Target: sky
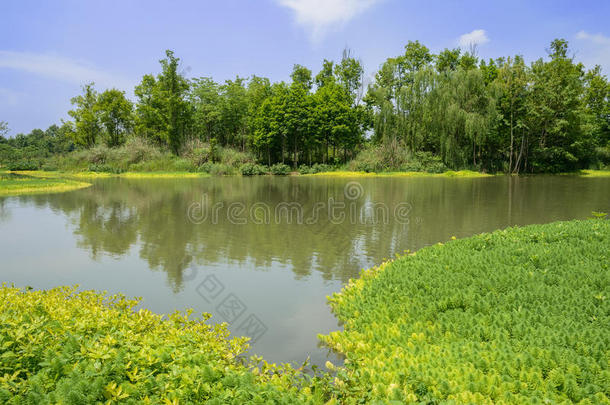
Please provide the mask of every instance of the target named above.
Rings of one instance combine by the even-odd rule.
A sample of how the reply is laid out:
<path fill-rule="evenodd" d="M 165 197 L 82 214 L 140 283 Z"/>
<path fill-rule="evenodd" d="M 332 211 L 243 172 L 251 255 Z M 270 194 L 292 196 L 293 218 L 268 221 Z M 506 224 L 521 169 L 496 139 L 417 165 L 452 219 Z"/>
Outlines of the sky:
<path fill-rule="evenodd" d="M 386 58 L 401 55 L 408 40 L 418 40 L 435 52 L 448 48 L 476 46 L 478 56 L 485 59 L 520 54 L 529 62 L 544 56 L 553 38 L 568 39 L 574 58 L 589 67 L 599 64 L 606 75 L 610 76 L 610 0 L 518 0 L 222 0 L 100 0 L 0 0 L 0 121 L 8 122 L 11 136 L 58 123 L 67 118 L 71 98 L 78 94 L 83 84 L 94 81 L 98 90 L 115 87 L 133 98 L 133 88 L 145 73 L 159 73 L 159 62 L 166 49 L 172 49 L 181 60 L 181 71 L 188 77 L 212 76 L 216 81 L 256 75 L 268 77 L 273 81 L 288 80 L 294 64 L 303 64 L 317 73 L 324 58 L 338 61 L 344 48 L 349 47 L 364 65 L 367 77 L 371 78 Z"/>

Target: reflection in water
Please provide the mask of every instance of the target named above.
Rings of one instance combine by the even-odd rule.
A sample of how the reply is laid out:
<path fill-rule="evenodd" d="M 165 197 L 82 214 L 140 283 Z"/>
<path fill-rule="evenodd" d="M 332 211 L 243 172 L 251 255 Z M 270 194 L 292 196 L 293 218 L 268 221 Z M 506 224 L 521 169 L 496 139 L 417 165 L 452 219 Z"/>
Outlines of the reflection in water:
<path fill-rule="evenodd" d="M 171 294 L 162 299 L 159 288 L 144 291 L 145 301 L 158 310 L 168 312 L 183 304 L 215 311 L 199 304 L 195 289 L 200 280 L 193 271 L 214 272 L 266 321 L 270 331 L 259 347 L 262 354 L 274 361 L 303 359 L 308 352 L 318 362 L 326 356 L 316 346 L 315 333 L 338 327 L 325 305 L 325 295 L 338 290 L 350 277 L 357 277 L 359 271 L 407 249 L 414 250 L 455 236 L 462 237 L 507 226 L 587 217 L 592 210 L 610 212 L 610 178 L 545 177 L 496 177 L 475 179 L 423 178 L 356 178 L 361 188 L 356 196 L 344 194 L 348 179 L 297 177 L 216 178 L 196 179 L 98 179 L 92 187 L 67 193 L 0 198 L 0 230 L 3 237 L 20 228 L 34 249 L 48 242 L 49 233 L 42 233 L 33 226 L 23 229 L 25 220 L 11 217 L 11 211 L 30 209 L 66 215 L 78 249 L 87 251 L 94 264 L 112 258 L 115 264 L 106 265 L 108 279 L 96 281 L 95 288 L 106 289 L 111 281 L 116 288 L 128 292 L 134 282 L 117 276 L 108 266 L 119 268 L 140 267 L 164 272 Z M 317 212 L 317 221 L 302 224 L 271 218 L 270 224 L 259 224 L 249 216 L 251 206 L 263 203 L 272 209 L 280 203 L 300 203 L 304 218 L 310 218 Z M 216 218 L 196 223 L 188 218 L 189 207 L 204 200 L 209 207 L 223 203 Z M 368 216 L 375 215 L 370 206 L 383 203 L 389 212 L 389 221 L 352 221 L 350 209 Z M 344 220 L 336 221 L 325 208 L 316 212 L 315 204 L 330 202 L 346 203 Z M 231 204 L 245 207 L 246 224 L 238 224 L 226 215 Z M 0 253 L 23 265 L 8 243 L 3 243 Z M 397 222 L 393 208 L 408 203 L 408 216 Z M 78 282 L 93 277 L 85 270 L 72 276 Z M 44 279 L 44 270 L 30 269 L 30 278 Z M 56 236 L 63 231 L 52 223 L 49 228 Z M 68 262 L 71 252 L 54 252 Z M 58 279 L 50 277 L 44 288 L 56 285 Z M 15 275 L 11 281 L 29 283 Z M 179 304 L 171 296 L 183 297 Z"/>

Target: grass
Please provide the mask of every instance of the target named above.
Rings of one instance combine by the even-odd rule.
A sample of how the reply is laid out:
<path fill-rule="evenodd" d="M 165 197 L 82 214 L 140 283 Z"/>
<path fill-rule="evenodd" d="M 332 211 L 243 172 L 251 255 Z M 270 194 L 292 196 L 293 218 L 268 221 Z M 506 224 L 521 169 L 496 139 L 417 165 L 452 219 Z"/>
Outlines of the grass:
<path fill-rule="evenodd" d="M 76 181 L 60 178 L 43 177 L 35 176 L 30 176 L 19 174 L 4 173 L 0 173 L 0 196 L 28 194 L 64 192 L 78 189 L 90 186 L 90 183 Z"/>
<path fill-rule="evenodd" d="M 90 171 L 76 172 L 42 171 L 16 171 L 10 172 L 17 174 L 40 178 L 50 179 L 55 178 L 73 178 L 84 179 L 107 178 L 113 177 L 134 178 L 190 178 L 209 177 L 209 173 L 189 172 L 167 172 L 163 171 L 155 172 L 128 172 L 117 174 L 102 172 L 92 172 Z"/>
<path fill-rule="evenodd" d="M 341 292 L 329 298 L 332 307 L 345 329 L 319 338 L 326 344 L 347 356 L 345 368 L 338 368 L 336 383 L 341 403 L 375 402 L 418 403 L 581 403 L 610 404 L 610 286 L 610 221 L 597 219 L 512 228 L 425 248 L 363 272 L 361 278 L 351 281 Z"/>
<path fill-rule="evenodd" d="M 466 170 L 462 170 L 460 171 L 448 171 L 441 173 L 415 172 L 381 172 L 377 173 L 373 172 L 353 171 L 331 171 L 305 175 L 309 176 L 346 177 L 458 177 L 463 178 L 486 177 L 492 176 L 492 175 L 484 173 Z"/>
<path fill-rule="evenodd" d="M 587 177 L 610 177 L 610 170 L 581 170 L 579 174 L 580 174 Z"/>

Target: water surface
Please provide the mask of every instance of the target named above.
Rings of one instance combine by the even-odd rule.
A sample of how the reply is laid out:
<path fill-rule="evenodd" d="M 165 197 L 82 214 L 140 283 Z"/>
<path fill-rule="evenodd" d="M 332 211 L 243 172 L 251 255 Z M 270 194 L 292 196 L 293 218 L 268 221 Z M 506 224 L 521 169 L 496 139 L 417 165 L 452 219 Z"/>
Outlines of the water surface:
<path fill-rule="evenodd" d="M 309 355 L 314 363 L 323 364 L 327 358 L 339 361 L 318 344 L 316 335 L 341 328 L 326 304 L 326 296 L 340 290 L 349 278 L 358 277 L 359 271 L 405 250 L 413 250 L 442 241 L 511 226 L 589 217 L 592 211 L 610 212 L 610 179 L 563 176 L 532 177 L 450 178 L 395 178 L 223 177 L 196 179 L 99 179 L 89 188 L 58 194 L 0 197 L 0 281 L 39 288 L 78 284 L 83 288 L 142 297 L 142 306 L 162 314 L 193 307 L 196 313 L 211 312 L 215 322 L 230 321 L 232 332 L 256 337 L 251 350 L 274 362 L 302 362 Z"/>

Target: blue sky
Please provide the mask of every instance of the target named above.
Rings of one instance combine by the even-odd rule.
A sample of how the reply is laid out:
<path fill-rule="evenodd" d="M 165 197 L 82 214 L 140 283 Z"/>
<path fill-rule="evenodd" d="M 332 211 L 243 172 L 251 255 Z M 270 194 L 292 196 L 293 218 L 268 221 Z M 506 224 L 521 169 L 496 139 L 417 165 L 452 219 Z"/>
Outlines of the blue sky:
<path fill-rule="evenodd" d="M 80 86 L 87 81 L 95 81 L 98 90 L 116 86 L 131 96 L 133 87 L 145 73 L 156 73 L 165 49 L 173 49 L 182 60 L 182 69 L 188 77 L 210 76 L 219 81 L 239 76 L 262 75 L 274 80 L 287 80 L 294 63 L 304 64 L 317 73 L 324 58 L 338 60 L 344 47 L 349 46 L 363 62 L 368 75 L 372 75 L 386 58 L 400 54 L 408 40 L 419 40 L 435 52 L 471 42 L 477 43 L 478 55 L 485 58 L 522 54 L 528 62 L 543 56 L 551 40 L 560 36 L 568 40 L 577 60 L 589 66 L 601 64 L 606 75 L 610 72 L 610 1 L 513 0 L 509 1 L 477 0 L 234 0 L 214 1 L 104 0 L 56 0 L 52 1 L 2 0 L 0 4 L 0 119 L 9 123 L 12 135 L 36 128 L 45 128 L 66 118 L 71 98 L 80 92 Z"/>

